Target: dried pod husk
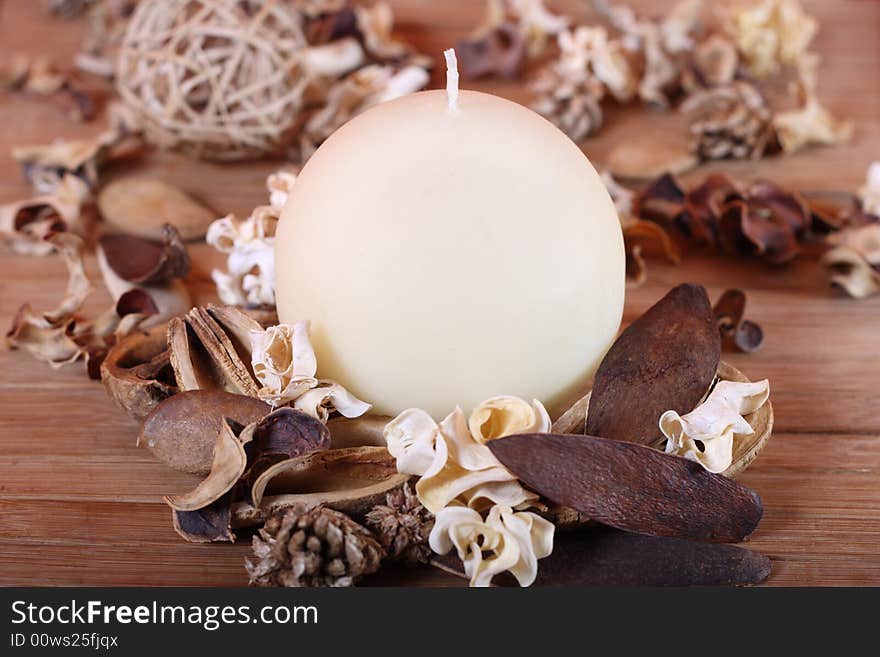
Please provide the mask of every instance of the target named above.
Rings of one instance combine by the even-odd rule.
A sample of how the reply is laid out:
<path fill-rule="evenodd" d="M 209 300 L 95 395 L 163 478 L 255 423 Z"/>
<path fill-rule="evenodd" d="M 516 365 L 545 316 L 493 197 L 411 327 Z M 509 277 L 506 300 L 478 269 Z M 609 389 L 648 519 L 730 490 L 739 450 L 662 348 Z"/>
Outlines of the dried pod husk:
<path fill-rule="evenodd" d="M 164 501 L 176 511 L 195 511 L 209 506 L 231 491 L 244 473 L 247 466 L 247 457 L 244 447 L 244 435 L 241 440 L 236 432 L 237 427 L 225 418 L 220 424 L 220 428 L 214 444 L 211 470 L 197 487 L 185 494 L 165 496 Z"/>
<path fill-rule="evenodd" d="M 609 152 L 606 163 L 607 167 L 616 177 L 632 180 L 652 180 L 665 174 L 681 174 L 694 168 L 699 162 L 699 158 L 690 151 L 690 144 L 684 135 L 674 130 L 660 131 L 656 128 L 645 128 L 642 134 L 634 134 L 631 139 L 621 142 Z"/>
<path fill-rule="evenodd" d="M 180 511 L 172 509 L 173 526 L 176 532 L 189 542 L 197 543 L 220 542 L 226 541 L 231 542 L 235 540 L 231 525 L 231 495 L 228 494 L 206 507 L 192 511 Z"/>
<path fill-rule="evenodd" d="M 771 574 L 770 559 L 758 553 L 735 546 L 699 543 L 682 539 L 647 536 L 625 532 L 605 527 L 596 527 L 555 536 L 553 554 L 541 560 L 534 586 L 560 587 L 565 586 L 743 586 L 760 584 Z M 434 555 L 430 563 L 442 570 L 466 578 L 461 562 L 454 553 L 442 557 Z M 503 572 L 492 582 L 500 586 L 516 586 L 516 579 Z"/>
<path fill-rule="evenodd" d="M 346 418 L 341 416 L 330 419 L 327 424 L 331 437 L 331 445 L 334 449 L 369 446 L 378 447 L 386 447 L 386 440 L 384 434 L 385 427 L 393 418 L 389 416 L 375 415 L 365 415 L 357 418 Z"/>
<path fill-rule="evenodd" d="M 225 417 L 245 426 L 258 421 L 272 411 L 268 405 L 257 399 L 215 390 L 181 392 L 161 402 L 144 420 L 137 442 L 138 446 L 147 447 L 158 460 L 179 471 L 197 474 L 207 474 L 211 470 L 215 441 Z"/>
<path fill-rule="evenodd" d="M 742 352 L 749 353 L 756 351 L 763 345 L 763 330 L 759 325 L 744 318 L 746 298 L 745 293 L 738 289 L 726 290 L 715 304 L 713 308 L 722 338 L 722 346 L 730 346 Z"/>
<path fill-rule="evenodd" d="M 720 217 L 726 204 L 742 199 L 742 192 L 734 180 L 725 174 L 709 174 L 703 183 L 686 194 L 684 204 L 685 213 L 682 218 L 682 225 L 687 235 L 700 243 L 715 244 L 719 242 L 719 225 Z"/>
<path fill-rule="evenodd" d="M 723 476 L 710 473 L 697 463 L 638 444 L 586 435 L 538 434 L 519 434 L 491 441 L 488 446 L 501 463 L 530 489 L 558 504 L 573 508 L 601 523 L 630 532 L 710 542 L 728 543 L 742 541 L 754 531 L 763 513 L 762 502 L 755 492 Z"/>
<path fill-rule="evenodd" d="M 188 253 L 177 230 L 168 223 L 161 228 L 162 238 L 160 242 L 128 234 L 105 234 L 100 240 L 100 245 L 108 266 L 123 280 L 140 285 L 151 285 L 164 284 L 175 278 L 185 277 L 190 271 L 190 261 Z"/>
<path fill-rule="evenodd" d="M 373 506 L 383 503 L 386 494 L 410 480 L 410 476 L 398 473 L 395 460 L 384 447 L 355 447 L 317 452 L 278 463 L 267 470 L 255 481 L 251 493 L 254 504 L 242 503 L 233 505 L 233 526 L 246 526 L 258 524 L 278 509 L 299 505 L 308 508 L 323 505 L 349 515 L 356 519 L 362 519 Z"/>
<path fill-rule="evenodd" d="M 657 222 L 665 225 L 669 225 L 678 220 L 684 212 L 685 192 L 672 174 L 665 173 L 652 182 L 640 193 L 636 197 L 633 203 L 633 216 Z"/>
<path fill-rule="evenodd" d="M 745 418 L 753 430 L 753 434 L 738 436 L 734 442 L 732 464 L 722 474 L 728 477 L 735 477 L 742 473 L 755 459 L 766 444 L 772 434 L 774 415 L 771 403 L 767 401 L 762 407 Z M 586 419 L 592 393 L 590 392 L 578 400 L 561 415 L 551 428 L 551 432 L 557 434 L 581 434 L 585 432 Z M 731 381 L 741 383 L 750 383 L 749 379 L 741 372 L 730 364 L 723 361 L 718 365 L 717 380 Z"/>
<path fill-rule="evenodd" d="M 178 392 L 170 364 L 170 358 L 167 347 L 165 326 L 159 326 L 145 332 L 137 331 L 119 341 L 109 350 L 100 366 L 100 377 L 108 394 L 120 408 L 137 421 L 141 421 L 162 401 Z"/>
<path fill-rule="evenodd" d="M 597 370 L 586 425 L 586 432 L 591 435 L 649 445 L 657 443 L 662 436 L 657 423 L 662 413 L 672 409 L 684 414 L 693 409 L 705 395 L 714 380 L 721 354 L 721 340 L 706 292 L 701 286 L 686 284 L 675 288 L 626 329 L 614 343 Z"/>
<path fill-rule="evenodd" d="M 97 205 L 102 217 L 107 224 L 130 235 L 152 240 L 164 240 L 165 224 L 173 225 L 182 240 L 188 241 L 204 238 L 209 225 L 216 219 L 216 214 L 196 201 L 177 187 L 156 179 L 142 178 L 123 178 L 102 187 L 97 198 Z"/>
<path fill-rule="evenodd" d="M 233 393 L 256 397 L 259 389 L 251 364 L 250 332 L 262 330 L 260 324 L 245 313 L 233 307 L 209 305 L 193 308 L 181 317 L 175 317 L 170 321 L 168 331 L 168 342 L 171 353 L 171 361 L 178 386 L 183 390 L 221 390 Z"/>
<path fill-rule="evenodd" d="M 861 201 L 857 194 L 851 192 L 837 191 L 810 191 L 799 194 L 809 211 L 812 219 L 810 230 L 818 234 L 826 234 L 852 227 L 856 227 L 869 223 L 870 219 L 863 211 Z"/>

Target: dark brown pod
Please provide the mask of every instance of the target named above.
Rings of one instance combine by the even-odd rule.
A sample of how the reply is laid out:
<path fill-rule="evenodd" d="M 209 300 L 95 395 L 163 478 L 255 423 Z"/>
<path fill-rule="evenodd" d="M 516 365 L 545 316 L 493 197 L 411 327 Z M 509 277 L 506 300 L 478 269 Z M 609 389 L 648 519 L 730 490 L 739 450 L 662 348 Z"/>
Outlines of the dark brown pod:
<path fill-rule="evenodd" d="M 717 543 L 739 542 L 751 534 L 757 526 L 763 511 L 760 497 L 753 491 L 723 476 L 710 473 L 697 463 L 636 444 L 588 436 L 549 434 L 521 434 L 491 441 L 487 444 L 495 456 L 527 487 L 557 504 L 573 508 L 598 522 L 630 532 Z"/>
<path fill-rule="evenodd" d="M 172 510 L 173 526 L 176 532 L 189 542 L 200 543 L 235 540 L 231 527 L 231 496 L 227 494 L 208 506 L 194 511 L 184 511 Z"/>
<path fill-rule="evenodd" d="M 162 229 L 163 240 L 159 242 L 128 234 L 111 234 L 103 236 L 99 242 L 109 267 L 123 280 L 143 285 L 162 284 L 172 279 L 186 276 L 189 272 L 190 262 L 189 256 L 177 230 L 169 224 L 165 224 Z"/>
<path fill-rule="evenodd" d="M 556 535 L 553 554 L 538 562 L 538 576 L 533 586 L 559 587 L 564 586 L 742 586 L 761 584 L 771 573 L 771 561 L 764 555 L 735 546 L 707 544 L 680 539 L 638 535 L 607 528 L 591 528 Z M 448 572 L 464 577 L 462 563 L 454 552 L 447 555 L 432 558 L 432 564 Z M 516 586 L 516 580 L 505 572 L 492 582 L 501 586 Z"/>
<path fill-rule="evenodd" d="M 600 365 L 595 376 L 586 427 L 587 434 L 644 444 L 653 444 L 660 439 L 659 418 L 666 410 L 674 410 L 683 415 L 696 408 L 714 380 L 721 353 L 721 340 L 709 300 L 704 289 L 699 285 L 685 284 L 675 288 L 626 329 L 612 346 Z"/>

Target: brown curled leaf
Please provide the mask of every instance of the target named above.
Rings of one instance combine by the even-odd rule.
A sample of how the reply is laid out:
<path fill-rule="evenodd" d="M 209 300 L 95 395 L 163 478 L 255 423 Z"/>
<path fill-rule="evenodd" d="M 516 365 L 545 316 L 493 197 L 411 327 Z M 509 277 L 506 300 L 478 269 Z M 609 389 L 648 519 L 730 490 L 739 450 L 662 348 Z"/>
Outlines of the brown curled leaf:
<path fill-rule="evenodd" d="M 193 511 L 179 511 L 172 508 L 173 526 L 176 532 L 189 542 L 198 543 L 225 541 L 231 542 L 236 540 L 231 528 L 231 498 L 227 494 L 207 507 Z"/>
<path fill-rule="evenodd" d="M 753 353 L 761 347 L 763 342 L 763 330 L 758 324 L 744 319 L 746 296 L 744 291 L 737 289 L 732 289 L 724 292 L 713 308 L 722 338 L 722 347 L 733 347 L 740 351 L 747 353 Z"/>
<path fill-rule="evenodd" d="M 189 256 L 177 230 L 168 223 L 162 227 L 163 238 L 161 243 L 128 234 L 112 234 L 103 236 L 100 240 L 100 245 L 108 266 L 120 278 L 131 283 L 150 285 L 166 283 L 172 279 L 184 277 L 188 274 L 190 267 Z"/>
<path fill-rule="evenodd" d="M 137 444 L 148 448 L 160 461 L 177 470 L 197 474 L 206 474 L 210 471 L 213 460 L 213 449 L 224 418 L 229 418 L 242 425 L 248 425 L 259 420 L 272 410 L 268 405 L 257 399 L 219 391 L 186 391 L 174 395 L 161 402 L 144 420 Z"/>
<path fill-rule="evenodd" d="M 636 197 L 634 204 L 634 216 L 668 225 L 679 219 L 685 208 L 685 193 L 675 177 L 667 172 L 653 182 Z"/>
<path fill-rule="evenodd" d="M 211 505 L 232 489 L 245 471 L 247 464 L 247 457 L 243 444 L 230 421 L 223 419 L 214 445 L 212 466 L 209 474 L 201 481 L 197 487 L 185 494 L 165 496 L 164 501 L 176 511 L 194 511 Z"/>
<path fill-rule="evenodd" d="M 468 37 L 458 41 L 455 47 L 463 78 L 470 80 L 495 75 L 510 79 L 519 78 L 526 55 L 526 39 L 519 26 L 512 22 L 504 22 L 475 36 Z"/>
<path fill-rule="evenodd" d="M 615 586 L 619 587 L 642 586 L 738 586 L 761 584 L 771 573 L 771 561 L 764 555 L 735 546 L 699 543 L 680 539 L 638 535 L 605 527 L 595 527 L 556 535 L 552 555 L 541 560 L 534 586 Z M 455 553 L 440 557 L 433 555 L 431 564 L 465 578 L 462 563 Z M 504 572 L 493 581 L 500 586 L 518 585 L 513 577 Z"/>
<path fill-rule="evenodd" d="M 786 217 L 777 213 L 757 202 L 753 204 L 749 201 L 737 200 L 728 203 L 723 209 L 719 223 L 719 244 L 724 251 L 734 254 L 756 255 L 772 263 L 781 264 L 792 260 L 800 251 L 796 235 L 789 224 Z"/>
<path fill-rule="evenodd" d="M 761 501 L 757 493 L 725 477 L 708 472 L 698 463 L 637 444 L 585 435 L 523 434 L 490 441 L 488 446 L 499 461 L 530 489 L 558 504 L 576 509 L 592 519 L 615 528 L 637 533 L 719 543 L 740 542 L 756 529 L 763 512 Z"/>
<path fill-rule="evenodd" d="M 719 224 L 721 215 L 726 204 L 741 197 L 741 192 L 735 181 L 725 174 L 710 174 L 702 184 L 687 193 L 684 205 L 685 213 L 682 219 L 682 227 L 686 234 L 699 243 L 716 244 L 719 240 Z"/>
<path fill-rule="evenodd" d="M 715 377 L 721 353 L 720 337 L 706 292 L 700 285 L 684 284 L 673 289 L 623 332 L 609 350 L 596 372 L 586 427 L 587 434 L 650 445 L 661 438 L 658 422 L 662 412 L 672 409 L 684 414 L 694 409 L 709 389 Z"/>

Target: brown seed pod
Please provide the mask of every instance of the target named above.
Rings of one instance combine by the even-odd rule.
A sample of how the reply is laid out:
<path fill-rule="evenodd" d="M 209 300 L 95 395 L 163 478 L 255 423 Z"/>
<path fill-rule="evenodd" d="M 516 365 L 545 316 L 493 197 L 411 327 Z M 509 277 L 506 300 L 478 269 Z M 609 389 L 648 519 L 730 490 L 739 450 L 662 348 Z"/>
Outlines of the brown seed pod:
<path fill-rule="evenodd" d="M 521 434 L 490 441 L 488 446 L 499 461 L 530 489 L 558 504 L 573 508 L 601 523 L 630 532 L 718 543 L 741 542 L 754 531 L 762 515 L 762 504 L 757 493 L 723 476 L 709 473 L 700 464 L 641 445 L 591 436 L 551 434 Z"/>
<path fill-rule="evenodd" d="M 162 462 L 179 471 L 197 474 L 207 474 L 211 469 L 215 442 L 224 418 L 229 418 L 244 426 L 260 420 L 272 410 L 268 405 L 257 399 L 219 391 L 189 391 L 176 394 L 160 403 L 145 419 L 137 442 L 138 446 L 146 447 Z"/>
<path fill-rule="evenodd" d="M 161 242 L 126 234 L 111 234 L 103 236 L 99 242 L 107 264 L 114 273 L 125 281 L 141 285 L 149 285 L 164 284 L 175 278 L 181 278 L 188 274 L 190 266 L 189 256 L 177 230 L 169 224 L 162 226 L 162 238 Z"/>
<path fill-rule="evenodd" d="M 658 421 L 662 413 L 671 409 L 683 414 L 692 410 L 704 396 L 713 382 L 720 358 L 721 348 L 720 337 L 706 292 L 701 286 L 686 284 L 675 288 L 624 331 L 612 346 L 597 370 L 586 423 L 586 434 L 649 445 L 654 444 L 661 438 Z"/>

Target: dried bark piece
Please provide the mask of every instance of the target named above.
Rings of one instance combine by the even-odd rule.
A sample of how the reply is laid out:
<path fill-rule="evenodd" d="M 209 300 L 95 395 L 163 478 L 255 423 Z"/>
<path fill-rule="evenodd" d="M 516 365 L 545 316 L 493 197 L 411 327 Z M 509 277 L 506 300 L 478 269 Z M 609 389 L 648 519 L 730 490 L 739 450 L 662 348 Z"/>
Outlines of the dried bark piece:
<path fill-rule="evenodd" d="M 455 46 L 461 73 L 464 79 L 472 80 L 487 76 L 497 75 L 509 79 L 516 79 L 520 76 L 526 53 L 526 38 L 517 25 L 511 22 L 505 22 L 478 34 L 459 40 Z"/>
<path fill-rule="evenodd" d="M 604 524 L 630 532 L 711 542 L 739 542 L 751 534 L 757 526 L 763 511 L 760 498 L 755 492 L 720 475 L 709 473 L 699 464 L 640 445 L 587 435 L 522 434 L 491 441 L 489 446 L 495 456 L 528 487 L 556 503 L 571 507 Z"/>
<path fill-rule="evenodd" d="M 659 441 L 658 419 L 663 412 L 672 409 L 685 414 L 697 405 L 712 384 L 720 360 L 721 340 L 706 292 L 701 286 L 686 284 L 675 288 L 624 331 L 612 346 L 600 365 L 595 376 L 586 428 L 588 434 L 649 445 Z"/>
<path fill-rule="evenodd" d="M 211 305 L 193 308 L 180 317 L 171 318 L 168 328 L 168 342 L 171 353 L 171 361 L 177 383 L 182 390 L 221 390 L 253 397 L 257 397 L 260 387 L 257 382 L 251 364 L 252 351 L 250 339 L 251 331 L 261 332 L 262 328 L 258 322 L 243 312 L 233 307 Z"/>
<path fill-rule="evenodd" d="M 131 417 L 140 422 L 163 400 L 177 393 L 178 389 L 174 381 L 166 339 L 166 330 L 164 326 L 158 326 L 147 332 L 136 332 L 119 341 L 109 350 L 100 366 L 100 377 L 108 394 L 115 403 Z"/>
<path fill-rule="evenodd" d="M 138 446 L 147 447 L 157 459 L 176 470 L 197 474 L 207 474 L 211 469 L 214 445 L 224 418 L 229 418 L 242 425 L 248 425 L 261 419 L 272 410 L 268 405 L 254 398 L 214 390 L 181 392 L 162 401 L 144 420 L 137 442 Z"/>
<path fill-rule="evenodd" d="M 189 273 L 190 265 L 189 255 L 176 228 L 166 222 L 161 229 L 161 242 L 126 234 L 111 234 L 103 236 L 100 240 L 100 246 L 103 251 L 108 266 L 123 280 L 141 285 L 154 285 L 168 283 L 171 279 L 184 277 Z"/>
<path fill-rule="evenodd" d="M 195 489 L 183 495 L 164 496 L 164 501 L 176 511 L 195 511 L 211 505 L 232 489 L 244 473 L 247 465 L 247 456 L 243 445 L 244 434 L 240 440 L 227 418 L 222 420 L 214 446 L 211 470 Z"/>
<path fill-rule="evenodd" d="M 722 338 L 722 347 L 733 347 L 738 350 L 747 353 L 752 353 L 758 350 L 762 345 L 764 336 L 762 328 L 758 324 L 744 319 L 746 300 L 745 292 L 738 289 L 732 289 L 724 292 L 713 308 L 713 312 L 716 318 Z"/>
<path fill-rule="evenodd" d="M 102 188 L 97 198 L 98 208 L 104 220 L 112 227 L 128 234 L 146 239 L 159 240 L 164 238 L 166 224 L 172 225 L 179 232 L 181 240 L 188 241 L 204 238 L 208 228 L 216 217 L 215 213 L 192 198 L 179 188 L 157 179 L 143 178 L 124 178 L 113 182 Z"/>
<path fill-rule="evenodd" d="M 745 417 L 752 429 L 752 434 L 738 437 L 734 443 L 732 461 L 731 465 L 721 474 L 729 478 L 735 478 L 749 467 L 759 454 L 771 437 L 774 421 L 774 415 L 771 402 L 768 400 L 754 413 Z M 719 364 L 718 375 L 720 380 L 731 381 L 741 383 L 750 383 L 749 379 L 741 372 L 727 363 L 723 362 Z"/>
<path fill-rule="evenodd" d="M 193 511 L 184 511 L 172 510 L 173 526 L 176 532 L 189 542 L 198 543 L 225 541 L 231 542 L 236 540 L 231 528 L 230 496 L 226 495 L 207 507 Z"/>
<path fill-rule="evenodd" d="M 280 462 L 264 472 L 253 485 L 251 496 L 255 504 L 244 502 L 233 505 L 233 524 L 238 527 L 258 524 L 279 509 L 300 505 L 310 508 L 323 505 L 347 514 L 357 519 L 361 518 L 376 505 L 384 503 L 386 495 L 410 480 L 410 476 L 398 473 L 394 458 L 383 447 L 360 447 L 322 451 Z"/>
<path fill-rule="evenodd" d="M 645 536 L 602 527 L 585 529 L 557 535 L 553 553 L 541 561 L 534 586 L 733 586 L 757 585 L 766 580 L 771 571 L 771 562 L 766 556 L 736 546 L 707 544 L 673 538 Z M 465 578 L 462 562 L 453 555 L 441 556 L 433 555 L 431 565 Z M 496 583 L 500 586 L 516 586 L 516 581 L 511 577 L 500 575 Z"/>

